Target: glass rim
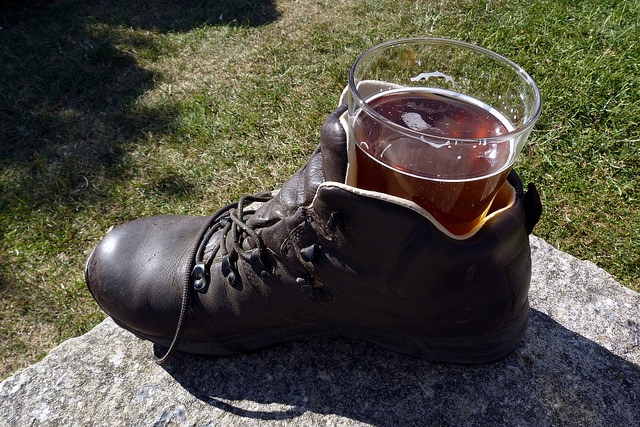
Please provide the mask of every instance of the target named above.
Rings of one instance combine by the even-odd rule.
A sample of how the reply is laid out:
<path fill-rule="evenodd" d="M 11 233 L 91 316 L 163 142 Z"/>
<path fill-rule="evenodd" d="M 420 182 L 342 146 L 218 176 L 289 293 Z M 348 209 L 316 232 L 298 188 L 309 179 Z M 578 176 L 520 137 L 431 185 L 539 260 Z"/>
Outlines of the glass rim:
<path fill-rule="evenodd" d="M 447 142 L 452 140 L 462 143 L 475 143 L 479 141 L 497 143 L 508 141 L 518 137 L 522 134 L 530 131 L 541 114 L 542 106 L 541 94 L 533 78 L 521 67 L 511 60 L 490 50 L 477 45 L 453 39 L 428 37 L 415 37 L 390 40 L 371 47 L 360 54 L 350 68 L 348 79 L 349 92 L 354 96 L 359 108 L 382 124 L 410 137 L 418 139 L 427 138 L 431 140 Z M 457 138 L 445 137 L 418 131 L 397 124 L 375 111 L 359 93 L 355 80 L 356 69 L 362 60 L 373 52 L 381 50 L 391 46 L 407 44 L 453 45 L 480 53 L 492 58 L 512 69 L 533 91 L 536 104 L 534 113 L 521 125 L 505 133 L 495 136 L 479 138 Z"/>

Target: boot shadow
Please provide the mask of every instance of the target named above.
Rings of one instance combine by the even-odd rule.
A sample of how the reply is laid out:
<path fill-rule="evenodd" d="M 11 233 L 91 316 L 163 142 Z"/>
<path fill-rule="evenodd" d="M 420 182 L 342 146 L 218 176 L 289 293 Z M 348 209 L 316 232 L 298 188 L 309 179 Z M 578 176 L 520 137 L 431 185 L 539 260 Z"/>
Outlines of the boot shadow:
<path fill-rule="evenodd" d="M 530 317 L 527 335 L 520 347 L 504 359 L 493 363 L 467 366 L 430 363 L 391 352 L 366 342 L 341 338 L 309 338 L 249 354 L 225 358 L 208 358 L 181 354 L 165 369 L 187 391 L 202 402 L 240 417 L 262 420 L 282 420 L 295 418 L 307 412 L 337 415 L 373 425 L 467 425 L 491 425 L 497 423 L 511 425 L 567 425 L 587 419 L 594 425 L 629 424 L 640 415 L 637 386 L 640 382 L 640 367 L 617 356 L 595 342 L 565 328 L 546 315 L 533 309 Z"/>

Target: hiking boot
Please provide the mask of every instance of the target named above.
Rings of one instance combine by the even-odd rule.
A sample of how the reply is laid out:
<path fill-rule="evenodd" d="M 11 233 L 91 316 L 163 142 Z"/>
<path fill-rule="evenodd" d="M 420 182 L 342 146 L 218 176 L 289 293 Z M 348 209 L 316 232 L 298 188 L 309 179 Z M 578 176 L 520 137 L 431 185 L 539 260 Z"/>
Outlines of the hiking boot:
<path fill-rule="evenodd" d="M 468 363 L 493 361 L 511 352 L 523 338 L 529 313 L 528 294 L 531 273 L 529 235 L 540 216 L 541 204 L 532 183 L 526 195 L 518 176 L 512 171 L 499 193 L 484 224 L 464 237 L 450 235 L 427 212 L 412 202 L 344 184 L 348 162 L 345 131 L 339 119 L 344 107 L 333 112 L 324 123 L 320 143 L 306 164 L 276 192 L 260 193 L 223 208 L 210 217 L 158 216 L 133 221 L 112 229 L 90 255 L 85 271 L 87 286 L 99 305 L 122 327 L 158 345 L 160 363 L 166 362 L 175 351 L 224 356 L 253 350 L 300 337 L 319 335 L 338 335 L 365 339 L 398 352 L 434 361 Z"/>

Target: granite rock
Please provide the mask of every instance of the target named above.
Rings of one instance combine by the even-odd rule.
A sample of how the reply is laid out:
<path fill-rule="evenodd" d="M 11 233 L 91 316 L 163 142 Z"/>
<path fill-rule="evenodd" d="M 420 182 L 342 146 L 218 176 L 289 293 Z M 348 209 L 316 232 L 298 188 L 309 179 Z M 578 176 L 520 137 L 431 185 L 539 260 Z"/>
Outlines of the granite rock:
<path fill-rule="evenodd" d="M 582 261 L 560 251 L 540 239 L 531 236 L 533 273 L 530 296 L 532 308 L 527 336 L 519 348 L 503 360 L 489 364 L 462 366 L 430 363 L 393 353 L 362 341 L 339 338 L 310 338 L 235 357 L 209 358 L 180 354 L 166 367 L 157 366 L 151 358 L 152 344 L 139 340 L 107 319 L 83 336 L 66 341 L 50 352 L 46 358 L 0 382 L 0 425 L 214 426 L 303 425 L 317 426 L 502 425 L 516 426 L 587 425 L 637 425 L 640 415 L 640 295 L 620 285 L 610 275 L 590 262 Z"/>

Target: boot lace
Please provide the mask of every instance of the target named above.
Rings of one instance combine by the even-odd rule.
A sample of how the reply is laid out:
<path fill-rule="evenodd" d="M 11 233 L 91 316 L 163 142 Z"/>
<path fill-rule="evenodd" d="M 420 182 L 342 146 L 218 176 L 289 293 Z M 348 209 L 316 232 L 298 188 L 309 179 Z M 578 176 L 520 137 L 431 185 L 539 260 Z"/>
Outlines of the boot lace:
<path fill-rule="evenodd" d="M 263 267 L 260 274 L 264 279 L 271 274 L 266 260 L 267 248 L 262 239 L 253 229 L 246 224 L 246 220 L 258 210 L 249 206 L 257 201 L 263 203 L 273 198 L 273 194 L 269 192 L 262 192 L 254 195 L 241 197 L 239 201 L 225 206 L 212 215 L 198 234 L 198 239 L 191 254 L 188 258 L 189 264 L 183 282 L 180 313 L 172 342 L 164 354 L 159 354 L 160 350 L 156 349 L 154 356 L 157 363 L 161 365 L 168 363 L 175 354 L 185 328 L 192 292 L 206 292 L 210 281 L 210 269 L 213 262 L 219 255 L 222 259 L 222 272 L 230 285 L 235 285 L 240 278 L 237 263 L 240 256 L 247 261 Z M 217 231 L 221 231 L 221 238 L 212 249 L 210 257 L 205 261 L 205 254 L 209 240 Z M 247 237 L 256 246 L 248 250 L 241 246 Z"/>

